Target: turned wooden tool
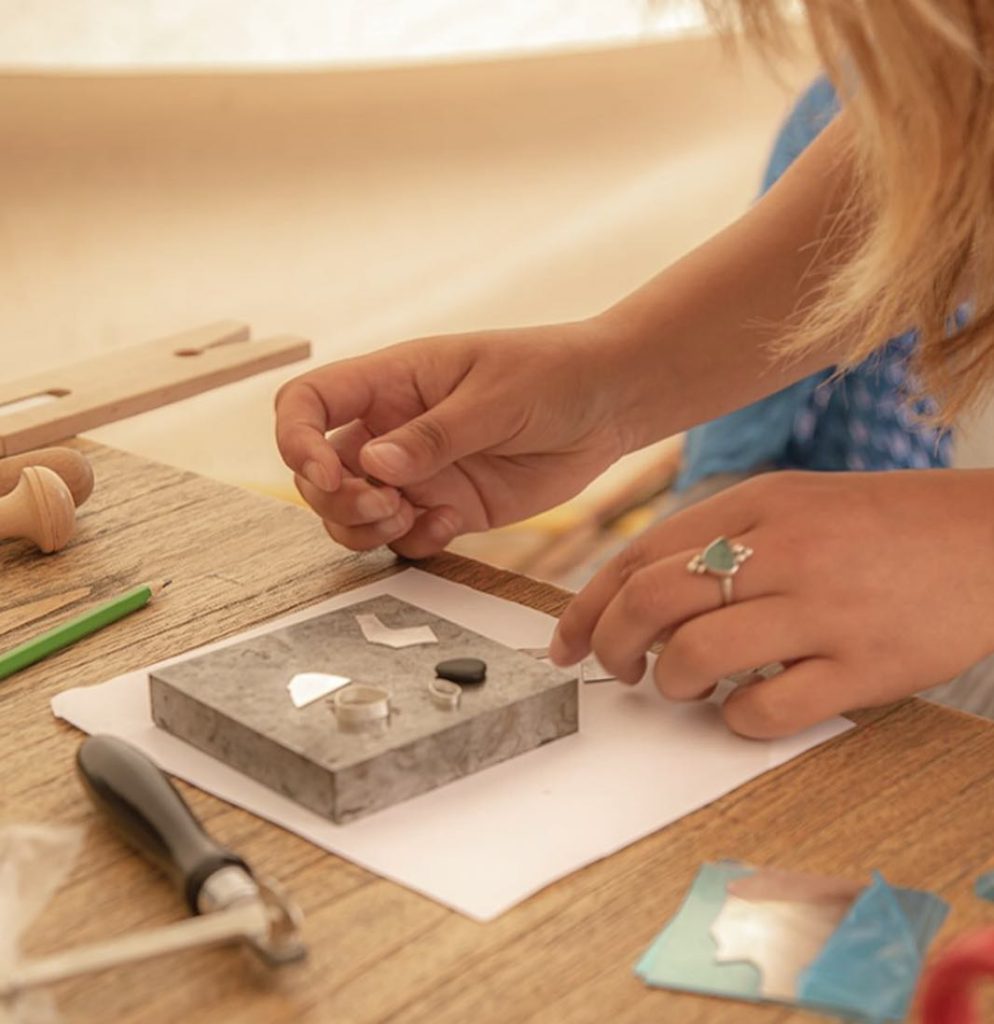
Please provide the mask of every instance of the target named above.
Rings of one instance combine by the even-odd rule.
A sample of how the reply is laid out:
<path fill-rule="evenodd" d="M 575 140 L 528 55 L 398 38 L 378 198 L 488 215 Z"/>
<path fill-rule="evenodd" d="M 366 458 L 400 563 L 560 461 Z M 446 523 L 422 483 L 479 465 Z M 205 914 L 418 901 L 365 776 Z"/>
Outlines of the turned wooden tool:
<path fill-rule="evenodd" d="M 42 552 L 51 553 L 63 549 L 75 533 L 76 519 L 73 497 L 69 488 L 57 473 L 45 466 L 28 466 L 22 470 L 19 482 L 12 492 L 0 499 L 0 539 L 23 538 L 31 540 Z"/>
<path fill-rule="evenodd" d="M 35 450 L 18 455 L 0 459 L 0 495 L 7 494 L 15 488 L 21 479 L 22 470 L 29 466 L 44 466 L 58 474 L 68 487 L 77 507 L 83 504 L 92 493 L 94 481 L 93 472 L 89 462 L 82 453 L 62 446 Z"/>

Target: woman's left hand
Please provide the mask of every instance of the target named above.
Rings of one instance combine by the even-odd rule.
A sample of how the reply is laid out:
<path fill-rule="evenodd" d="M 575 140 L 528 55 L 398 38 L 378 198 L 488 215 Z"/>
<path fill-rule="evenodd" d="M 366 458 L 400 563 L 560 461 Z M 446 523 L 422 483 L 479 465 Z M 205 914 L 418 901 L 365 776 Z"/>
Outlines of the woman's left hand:
<path fill-rule="evenodd" d="M 670 700 L 693 700 L 707 695 L 719 679 L 778 661 L 787 666 L 781 674 L 740 687 L 725 701 L 723 712 L 730 729 L 747 736 L 765 739 L 791 734 L 846 710 L 883 704 L 950 679 L 994 649 L 994 472 L 941 470 L 880 473 L 773 473 L 742 483 L 653 527 L 607 564 L 575 598 L 560 621 L 550 654 L 559 665 L 575 664 L 592 650 L 605 667 L 624 682 L 635 683 L 644 675 L 648 650 L 661 639 L 665 643 L 653 670 L 657 687 Z M 733 601 L 723 607 L 720 578 L 688 572 L 688 562 L 718 536 L 755 551 L 733 578 Z"/>

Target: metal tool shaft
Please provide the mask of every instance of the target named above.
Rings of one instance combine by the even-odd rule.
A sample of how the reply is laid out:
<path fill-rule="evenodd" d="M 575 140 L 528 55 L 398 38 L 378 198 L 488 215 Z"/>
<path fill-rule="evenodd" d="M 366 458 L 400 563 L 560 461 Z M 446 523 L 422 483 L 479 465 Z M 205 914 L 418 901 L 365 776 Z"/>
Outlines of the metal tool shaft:
<path fill-rule="evenodd" d="M 270 929 L 270 909 L 260 900 L 250 900 L 214 913 L 191 918 L 169 925 L 128 934 L 111 940 L 80 946 L 58 954 L 21 963 L 6 977 L 0 976 L 0 997 L 7 998 L 21 991 L 86 973 L 91 973 L 180 951 L 245 940 L 263 943 Z"/>
<path fill-rule="evenodd" d="M 163 772 L 139 750 L 112 736 L 94 736 L 83 742 L 77 757 L 78 772 L 90 797 L 130 842 L 172 878 L 196 916 L 180 922 L 70 949 L 47 957 L 15 963 L 6 973 L 0 972 L 0 999 L 9 998 L 21 991 L 82 974 L 91 973 L 176 952 L 241 941 L 271 968 L 298 960 L 307 952 L 299 936 L 299 913 L 273 884 L 256 878 L 242 858 L 213 842 Z"/>

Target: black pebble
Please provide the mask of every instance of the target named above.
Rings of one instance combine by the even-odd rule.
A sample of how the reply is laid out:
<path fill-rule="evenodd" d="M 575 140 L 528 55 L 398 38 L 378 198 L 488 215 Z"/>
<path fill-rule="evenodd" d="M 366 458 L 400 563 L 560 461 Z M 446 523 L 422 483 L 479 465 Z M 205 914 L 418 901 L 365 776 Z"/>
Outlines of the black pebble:
<path fill-rule="evenodd" d="M 486 679 L 486 662 L 476 658 L 456 658 L 438 663 L 435 667 L 437 677 L 448 680 L 461 685 L 481 683 Z"/>

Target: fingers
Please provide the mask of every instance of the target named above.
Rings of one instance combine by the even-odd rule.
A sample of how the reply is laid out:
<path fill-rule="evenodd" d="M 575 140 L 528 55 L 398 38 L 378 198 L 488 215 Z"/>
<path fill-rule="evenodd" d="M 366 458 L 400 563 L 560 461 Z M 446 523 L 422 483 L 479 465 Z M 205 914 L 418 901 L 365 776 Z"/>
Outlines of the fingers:
<path fill-rule="evenodd" d="M 324 521 L 326 532 L 339 543 L 353 550 L 369 550 L 386 544 L 403 557 L 417 559 L 439 553 L 457 536 L 462 527 L 462 518 L 452 506 L 441 506 L 425 510 L 415 506 L 396 488 L 386 485 L 375 485 L 364 479 L 359 454 L 372 435 L 366 426 L 358 420 L 334 432 L 328 440 L 346 472 L 338 489 L 332 493 L 321 490 L 299 475 L 294 478 L 297 488 L 303 498 Z"/>
<path fill-rule="evenodd" d="M 299 475 L 294 480 L 298 491 L 311 508 L 323 519 L 347 527 L 376 524 L 381 521 L 390 519 L 402 511 L 402 506 L 408 503 L 394 487 L 375 487 L 366 481 L 354 476 L 345 476 L 338 489 L 331 493 L 318 488 Z"/>
<path fill-rule="evenodd" d="M 414 524 L 416 512 L 409 504 L 405 504 L 395 516 L 373 523 L 354 526 L 345 526 L 332 520 L 324 520 L 323 525 L 325 530 L 332 539 L 353 551 L 366 551 L 389 544 L 406 534 Z"/>
<path fill-rule="evenodd" d="M 305 382 L 291 382 L 278 393 L 276 403 L 276 440 L 281 456 L 288 467 L 311 482 L 313 486 L 326 491 L 334 490 L 341 481 L 341 467 L 337 457 L 325 439 L 327 420 L 324 404 L 313 388 Z"/>
<path fill-rule="evenodd" d="M 439 553 L 451 542 L 460 531 L 462 524 L 458 512 L 452 507 L 442 506 L 426 510 L 415 508 L 396 488 L 372 485 L 358 477 L 346 476 L 337 491 L 330 493 L 320 490 L 301 477 L 296 475 L 295 482 L 302 497 L 324 521 L 325 530 L 335 541 L 353 550 L 368 550 L 388 544 L 403 557 L 418 559 Z"/>
<path fill-rule="evenodd" d="M 650 626 L 647 620 L 658 607 L 659 613 L 647 647 L 667 627 L 720 605 L 720 589 L 717 579 L 690 574 L 685 567 L 692 556 L 718 535 L 744 541 L 754 522 L 748 503 L 736 503 L 730 490 L 663 522 L 640 537 L 604 566 L 573 600 L 561 618 L 549 650 L 551 659 L 558 665 L 570 665 L 590 654 L 593 634 L 603 614 L 617 597 L 621 600 L 611 619 L 619 625 L 628 614 L 640 616 L 635 629 L 642 638 Z M 750 566 L 735 581 L 737 596 L 756 582 Z M 623 669 L 625 678 L 631 678 L 639 666 L 629 658 L 629 663 L 608 667 Z M 659 576 L 655 567 L 666 565 Z M 629 593 L 620 593 L 631 584 Z"/>
<path fill-rule="evenodd" d="M 675 630 L 657 659 L 654 674 L 657 687 L 665 697 L 675 700 L 692 700 L 707 695 L 719 679 L 775 662 L 791 662 L 808 657 L 815 651 L 816 641 L 811 634 L 810 617 L 798 610 L 796 600 L 781 596 L 771 596 L 743 602 L 691 619 Z"/>
<path fill-rule="evenodd" d="M 465 388 L 404 425 L 375 438 L 362 448 L 359 461 L 364 472 L 384 482 L 399 486 L 405 486 L 425 481 L 460 459 L 477 453 L 508 440 L 509 431 L 504 424 L 505 417 L 499 409 L 487 408 L 482 395 L 469 388 Z"/>
<path fill-rule="evenodd" d="M 510 410 L 492 398 L 493 380 L 482 389 L 461 381 L 453 393 L 428 410 L 380 436 L 373 437 L 360 421 L 372 402 L 369 381 L 344 362 L 291 381 L 281 389 L 276 398 L 276 436 L 280 453 L 288 466 L 320 489 L 334 491 L 342 480 L 342 455 L 352 462 L 353 472 L 399 487 L 421 483 L 433 477 L 458 460 L 509 441 L 514 433 Z M 326 436 L 329 430 L 345 427 L 342 431 L 329 442 Z"/>
<path fill-rule="evenodd" d="M 655 642 L 683 623 L 720 607 L 721 593 L 718 581 L 690 573 L 686 567 L 695 552 L 683 551 L 676 555 L 656 561 L 636 570 L 614 591 L 595 623 L 588 643 L 604 666 L 622 682 L 637 683 L 645 671 L 645 654 Z M 754 574 L 748 585 L 736 589 L 739 601 L 764 595 L 763 578 Z"/>
<path fill-rule="evenodd" d="M 365 424 L 360 421 L 353 422 L 337 430 L 329 436 L 328 440 L 338 457 L 343 467 L 356 476 L 365 478 L 366 474 L 361 467 L 359 455 L 361 448 L 374 436 Z"/>
<path fill-rule="evenodd" d="M 390 544 L 391 548 L 403 557 L 414 559 L 420 559 L 439 553 L 460 533 L 462 527 L 460 515 L 455 508 L 448 506 L 440 506 L 425 511 L 416 518 L 410 530 Z"/>
<path fill-rule="evenodd" d="M 341 480 L 341 466 L 334 451 L 325 438 L 327 431 L 359 419 L 370 403 L 369 384 L 345 362 L 292 379 L 278 391 L 275 401 L 277 445 L 284 461 L 290 469 L 309 480 L 314 486 L 324 490 L 336 490 Z"/>
<path fill-rule="evenodd" d="M 335 521 L 325 520 L 323 526 L 333 540 L 352 550 L 363 551 L 387 545 L 403 557 L 418 559 L 439 553 L 458 533 L 458 515 L 454 509 L 445 506 L 425 511 L 418 510 L 405 501 L 394 517 L 374 523 L 352 526 L 345 526 Z"/>
<path fill-rule="evenodd" d="M 729 728 L 743 736 L 756 739 L 774 739 L 794 734 L 850 709 L 859 703 L 839 664 L 829 658 L 812 658 L 794 664 L 778 675 L 740 688 L 726 699 L 722 713 Z"/>

